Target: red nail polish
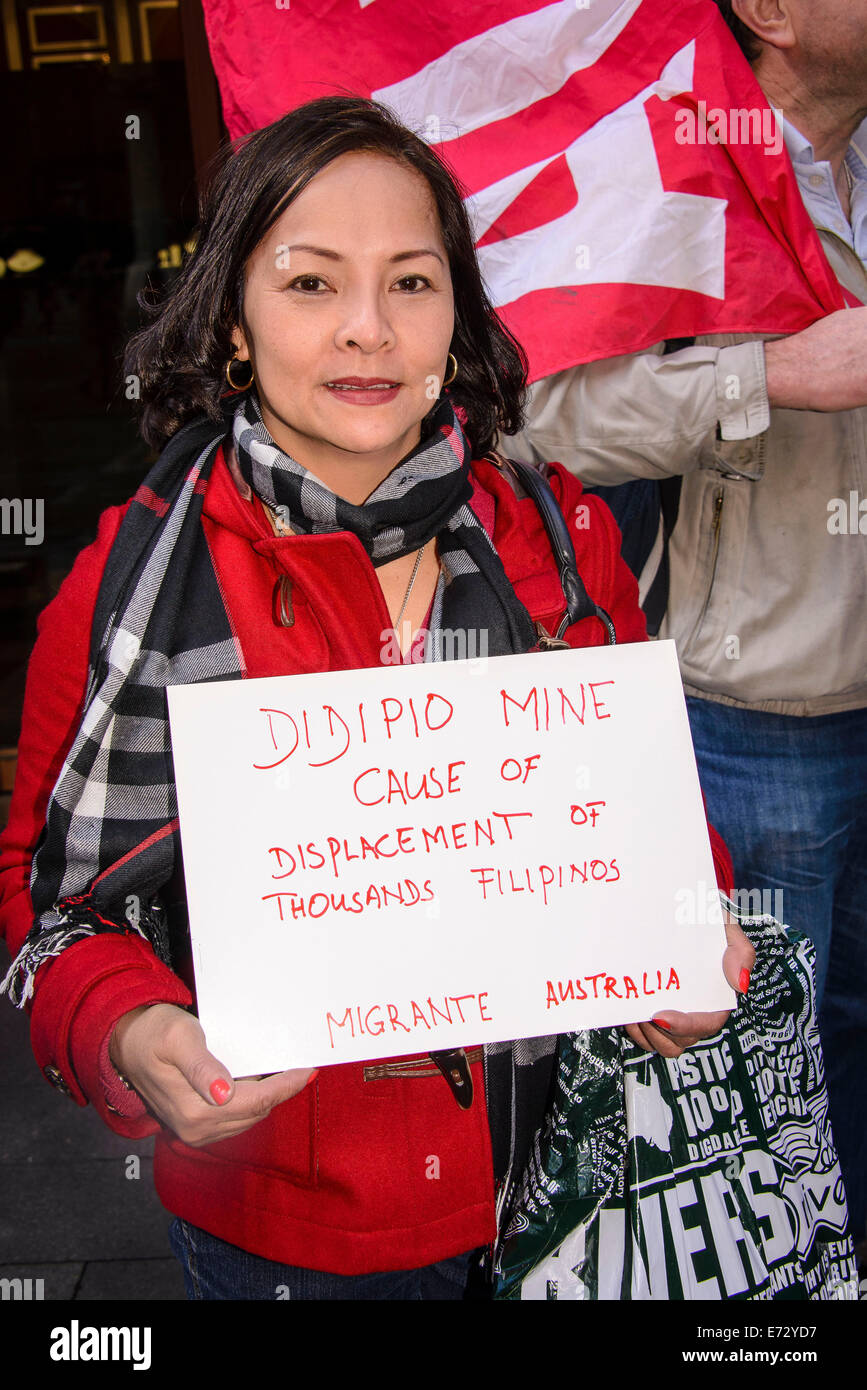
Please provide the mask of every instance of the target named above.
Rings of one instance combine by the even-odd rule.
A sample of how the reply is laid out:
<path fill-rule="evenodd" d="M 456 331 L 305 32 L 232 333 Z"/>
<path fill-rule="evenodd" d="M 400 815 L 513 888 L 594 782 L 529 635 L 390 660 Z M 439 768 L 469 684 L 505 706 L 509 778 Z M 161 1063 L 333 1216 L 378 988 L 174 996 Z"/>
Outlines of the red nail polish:
<path fill-rule="evenodd" d="M 661 1019 L 653 1018 L 651 1021 L 654 1025 L 662 1029 L 667 1032 L 671 1032 L 673 1028 L 671 1024 Z"/>
<path fill-rule="evenodd" d="M 302 1089 L 304 1089 L 315 1081 L 319 1074 L 319 1069 L 315 1069 L 311 1074 L 307 1081 Z"/>
<path fill-rule="evenodd" d="M 743 967 L 739 975 L 738 983 L 740 992 L 744 994 L 748 991 L 750 980 L 750 971 Z"/>
<path fill-rule="evenodd" d="M 222 1078 L 217 1078 L 210 1086 L 210 1093 L 216 1104 L 221 1105 L 226 1103 L 231 1088 L 229 1082 Z"/>

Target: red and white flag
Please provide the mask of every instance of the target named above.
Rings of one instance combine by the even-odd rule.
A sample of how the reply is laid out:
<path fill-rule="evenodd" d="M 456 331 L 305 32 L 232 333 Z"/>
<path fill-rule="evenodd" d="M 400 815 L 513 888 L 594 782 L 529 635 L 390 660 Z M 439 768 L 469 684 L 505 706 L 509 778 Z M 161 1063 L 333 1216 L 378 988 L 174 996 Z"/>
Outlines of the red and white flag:
<path fill-rule="evenodd" d="M 224 0 L 204 0 L 208 38 L 232 137 L 260 128 L 312 97 L 347 91 L 381 100 L 440 152 L 467 190 L 482 274 L 501 316 L 528 351 L 531 380 L 582 362 L 639 350 L 663 339 L 717 332 L 796 332 L 846 302 L 802 202 L 777 121 L 713 0 L 437 0 Z"/>

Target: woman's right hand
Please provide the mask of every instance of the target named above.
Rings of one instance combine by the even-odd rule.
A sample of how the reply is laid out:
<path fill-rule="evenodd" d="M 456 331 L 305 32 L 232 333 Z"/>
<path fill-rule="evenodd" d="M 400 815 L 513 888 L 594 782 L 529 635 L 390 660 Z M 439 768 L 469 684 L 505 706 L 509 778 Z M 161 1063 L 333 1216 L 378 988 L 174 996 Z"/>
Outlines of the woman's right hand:
<path fill-rule="evenodd" d="M 226 1068 L 208 1051 L 203 1030 L 195 1016 L 172 1004 L 155 1004 L 134 1009 L 120 1018 L 110 1038 L 109 1055 L 113 1066 L 128 1080 L 153 1113 L 186 1144 L 197 1148 L 243 1132 L 265 1118 L 275 1106 L 299 1093 L 317 1073 L 308 1069 L 294 1069 L 259 1078 L 232 1079 Z"/>

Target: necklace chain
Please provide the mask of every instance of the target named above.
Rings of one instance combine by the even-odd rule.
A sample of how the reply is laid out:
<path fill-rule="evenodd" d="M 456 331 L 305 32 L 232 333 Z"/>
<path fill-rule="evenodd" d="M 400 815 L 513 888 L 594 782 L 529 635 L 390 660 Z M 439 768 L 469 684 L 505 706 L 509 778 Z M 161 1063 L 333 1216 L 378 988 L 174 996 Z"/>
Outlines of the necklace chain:
<path fill-rule="evenodd" d="M 851 222 L 852 208 L 852 204 L 855 180 L 850 168 L 844 157 L 841 168 L 843 172 L 847 199 L 849 204 L 849 219 Z M 840 200 L 842 206 L 842 197 Z"/>
<path fill-rule="evenodd" d="M 426 547 L 427 541 L 418 550 L 415 562 L 399 613 L 397 618 L 393 625 L 396 632 L 399 631 L 402 618 L 407 607 L 420 566 L 423 554 Z"/>

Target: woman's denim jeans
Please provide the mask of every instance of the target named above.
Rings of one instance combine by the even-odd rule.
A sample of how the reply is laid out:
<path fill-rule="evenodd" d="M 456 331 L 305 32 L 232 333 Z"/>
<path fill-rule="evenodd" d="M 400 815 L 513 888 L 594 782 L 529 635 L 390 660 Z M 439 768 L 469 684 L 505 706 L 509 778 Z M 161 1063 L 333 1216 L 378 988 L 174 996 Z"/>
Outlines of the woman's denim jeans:
<path fill-rule="evenodd" d="M 254 1255 L 223 1241 L 176 1217 L 169 1230 L 171 1246 L 183 1269 L 187 1297 L 192 1300 L 462 1300 L 466 1288 L 472 1251 L 430 1266 L 409 1270 L 354 1276 L 345 1276 L 285 1265 Z"/>

